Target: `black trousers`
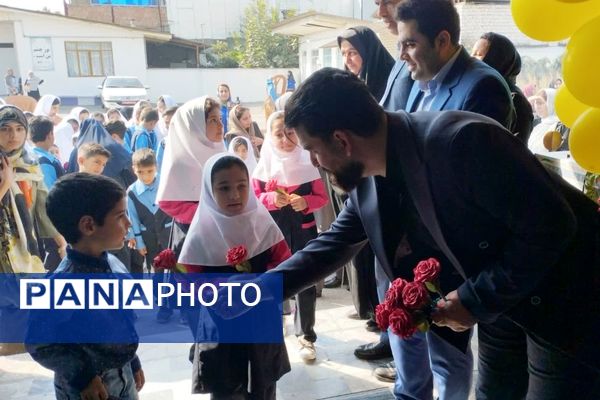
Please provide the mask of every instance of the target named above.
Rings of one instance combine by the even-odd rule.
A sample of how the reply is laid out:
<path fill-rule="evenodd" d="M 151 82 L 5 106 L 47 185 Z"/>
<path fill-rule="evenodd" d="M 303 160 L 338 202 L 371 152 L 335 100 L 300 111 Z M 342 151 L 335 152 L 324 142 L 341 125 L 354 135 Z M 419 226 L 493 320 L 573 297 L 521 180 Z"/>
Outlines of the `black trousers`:
<path fill-rule="evenodd" d="M 481 400 L 511 400 L 516 399 L 539 400 L 555 400 L 572 399 L 585 400 L 600 399 L 600 371 L 583 364 L 573 357 L 557 349 L 537 336 L 527 332 L 506 318 L 502 317 L 492 324 L 478 323 L 479 357 L 479 376 L 476 388 L 476 399 Z"/>

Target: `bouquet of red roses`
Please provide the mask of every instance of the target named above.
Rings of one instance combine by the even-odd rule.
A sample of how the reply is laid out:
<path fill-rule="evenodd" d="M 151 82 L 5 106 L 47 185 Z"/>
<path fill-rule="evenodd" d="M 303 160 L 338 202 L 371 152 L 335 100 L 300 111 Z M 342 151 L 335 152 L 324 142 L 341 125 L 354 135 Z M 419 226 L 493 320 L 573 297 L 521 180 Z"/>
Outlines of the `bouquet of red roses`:
<path fill-rule="evenodd" d="M 413 270 L 414 274 L 414 281 L 409 282 L 401 278 L 395 279 L 386 293 L 384 302 L 376 306 L 376 321 L 381 330 L 386 330 L 390 327 L 393 333 L 405 339 L 410 337 L 418 331 L 424 332 L 428 330 L 431 322 L 430 317 L 435 308 L 439 298 L 444 298 L 439 285 L 439 276 L 441 269 L 439 261 L 434 258 L 420 261 Z M 436 293 L 440 297 L 433 298 L 429 295 L 429 291 Z"/>
<path fill-rule="evenodd" d="M 240 272 L 251 272 L 251 266 L 247 258 L 248 252 L 246 246 L 240 245 L 229 249 L 226 256 L 226 262 Z"/>
<path fill-rule="evenodd" d="M 280 194 L 288 196 L 289 194 L 282 188 L 278 186 L 278 183 L 276 179 L 271 179 L 266 183 L 265 187 L 265 191 L 268 192 L 276 192 Z"/>

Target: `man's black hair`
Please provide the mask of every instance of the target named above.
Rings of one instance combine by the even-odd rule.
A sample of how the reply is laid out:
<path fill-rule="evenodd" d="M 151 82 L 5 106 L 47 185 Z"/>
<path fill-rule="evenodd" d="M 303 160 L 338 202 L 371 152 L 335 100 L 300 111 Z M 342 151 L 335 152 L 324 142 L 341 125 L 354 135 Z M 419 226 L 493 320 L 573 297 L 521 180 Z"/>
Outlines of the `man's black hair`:
<path fill-rule="evenodd" d="M 102 226 L 108 214 L 125 195 L 124 189 L 113 179 L 100 175 L 94 175 L 86 173 L 75 173 L 65 175 L 58 180 L 50 191 L 46 201 L 47 214 L 54 226 L 65 238 L 68 243 L 75 244 L 81 239 L 81 233 L 79 229 L 79 223 L 82 217 L 91 216 L 97 225 Z"/>
<path fill-rule="evenodd" d="M 30 120 L 29 125 L 29 132 L 30 138 L 33 143 L 37 143 L 45 141 L 49 135 L 49 134 L 53 132 L 54 126 L 53 122 L 49 118 L 45 116 L 35 116 Z"/>
<path fill-rule="evenodd" d="M 290 128 L 302 127 L 309 135 L 318 137 L 325 141 L 330 140 L 335 130 L 347 130 L 359 136 L 367 137 L 372 135 L 377 131 L 381 124 L 384 112 L 370 92 L 366 84 L 353 74 L 349 72 L 335 68 L 323 68 L 312 74 L 305 82 L 303 82 L 286 103 L 285 112 L 285 125 Z"/>
<path fill-rule="evenodd" d="M 407 0 L 399 4 L 397 11 L 397 20 L 403 22 L 407 22 L 411 20 L 416 20 L 418 31 L 429 39 L 431 45 L 433 46 L 436 38 L 440 32 L 445 31 L 449 33 L 452 45 L 458 45 L 460 37 L 460 18 L 456 9 L 452 1 L 448 0 Z"/>

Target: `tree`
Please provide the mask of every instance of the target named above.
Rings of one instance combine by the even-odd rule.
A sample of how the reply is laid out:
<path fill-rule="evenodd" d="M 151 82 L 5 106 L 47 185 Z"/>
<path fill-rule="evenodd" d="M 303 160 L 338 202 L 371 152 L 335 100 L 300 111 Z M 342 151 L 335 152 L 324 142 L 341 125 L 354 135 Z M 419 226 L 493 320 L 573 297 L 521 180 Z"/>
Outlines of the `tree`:
<path fill-rule="evenodd" d="M 280 20 L 280 13 L 277 8 L 268 6 L 266 0 L 254 0 L 245 10 L 242 25 L 242 31 L 238 34 L 234 34 L 231 40 L 218 42 L 212 46 L 211 51 L 215 57 L 215 66 L 220 67 L 268 68 L 289 68 L 298 67 L 299 63 L 298 52 L 298 38 L 271 33 L 273 28 Z M 286 17 L 293 16 L 293 13 L 287 13 Z"/>

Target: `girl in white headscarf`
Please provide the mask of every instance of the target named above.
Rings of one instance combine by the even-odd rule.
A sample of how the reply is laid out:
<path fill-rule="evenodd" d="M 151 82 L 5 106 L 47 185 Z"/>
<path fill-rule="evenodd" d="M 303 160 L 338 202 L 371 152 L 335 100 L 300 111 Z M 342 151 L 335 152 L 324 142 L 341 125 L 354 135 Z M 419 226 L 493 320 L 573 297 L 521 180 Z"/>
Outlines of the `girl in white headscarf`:
<path fill-rule="evenodd" d="M 168 131 L 165 122 L 164 118 L 164 114 L 166 110 L 172 107 L 177 107 L 177 102 L 169 95 L 161 95 L 157 101 L 157 110 L 159 114 L 159 121 L 156 126 L 155 130 L 157 137 L 157 142 L 159 142 L 167 135 Z"/>
<path fill-rule="evenodd" d="M 560 122 L 555 110 L 555 101 L 556 91 L 555 89 L 547 88 L 540 91 L 534 96 L 530 97 L 529 100 L 532 104 L 535 114 L 541 118 L 541 122 L 534 127 L 528 141 L 528 148 L 534 153 L 545 153 L 550 150 L 544 144 L 544 139 L 548 132 L 556 131 Z"/>
<path fill-rule="evenodd" d="M 179 259 L 188 272 L 241 273 L 263 273 L 292 256 L 283 235 L 265 208 L 256 198 L 251 190 L 248 172 L 244 163 L 238 157 L 223 153 L 212 156 L 206 163 L 203 172 L 200 204 L 191 225 Z M 193 393 L 213 393 L 217 391 L 222 398 L 250 398 L 259 400 L 275 400 L 276 381 L 291 369 L 284 344 L 221 344 L 196 345 L 194 349 Z M 228 257 L 230 250 L 244 246 L 247 255 L 234 264 Z M 281 318 L 277 312 L 272 318 Z"/>
<path fill-rule="evenodd" d="M 176 222 L 183 224 L 189 224 L 194 216 L 200 197 L 202 185 L 198 177 L 202 176 L 203 166 L 207 159 L 217 153 L 225 152 L 223 141 L 223 127 L 220 117 L 220 104 L 212 98 L 205 96 L 187 102 L 178 109 L 171 120 L 168 144 L 165 149 L 157 198 L 160 208 L 174 218 Z"/>
<path fill-rule="evenodd" d="M 90 114 L 89 110 L 83 107 L 74 107 L 71 111 L 68 118 L 72 118 L 76 120 L 80 124 L 86 119 L 90 116 Z"/>
<path fill-rule="evenodd" d="M 258 157 L 259 155 L 260 148 L 263 142 L 263 136 L 257 123 L 253 121 L 249 109 L 240 105 L 235 105 L 229 113 L 229 121 L 228 125 L 229 131 L 226 133 L 225 138 L 226 144 L 230 144 L 234 137 L 243 136 L 249 139 L 252 144 L 255 156 Z"/>
<path fill-rule="evenodd" d="M 317 230 L 314 212 L 328 203 L 328 196 L 319 172 L 311 163 L 309 153 L 299 146 L 295 131 L 284 129 L 284 112 L 274 112 L 267 121 L 267 134 L 261 150 L 261 157 L 253 175 L 253 187 L 258 198 L 269 211 L 282 231 L 293 253 L 304 248 L 307 242 L 317 236 Z M 316 357 L 314 343 L 317 338 L 314 328 L 316 305 L 316 288 L 313 286 L 296 295 L 295 327 L 300 346 L 300 357 L 305 361 L 313 361 Z"/>
<path fill-rule="evenodd" d="M 41 97 L 34 111 L 34 115 L 48 116 L 53 122 L 55 127 L 54 128 L 55 144 L 59 147 L 60 153 L 64 157 L 68 157 L 71 153 L 74 147 L 73 144 L 73 137 L 75 133 L 72 125 L 66 121 L 63 121 L 61 117 L 58 114 L 60 110 L 60 99 L 56 96 L 48 94 Z M 67 159 L 61 159 L 63 163 L 69 160 Z"/>
<path fill-rule="evenodd" d="M 232 139 L 228 147 L 228 151 L 230 154 L 234 154 L 241 158 L 247 166 L 250 175 L 251 177 L 257 165 L 257 161 L 253 151 L 252 150 L 252 145 L 251 141 L 247 138 L 243 136 L 239 136 Z"/>

